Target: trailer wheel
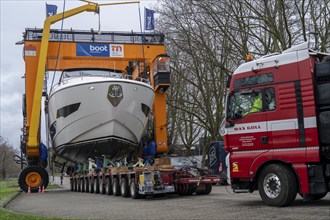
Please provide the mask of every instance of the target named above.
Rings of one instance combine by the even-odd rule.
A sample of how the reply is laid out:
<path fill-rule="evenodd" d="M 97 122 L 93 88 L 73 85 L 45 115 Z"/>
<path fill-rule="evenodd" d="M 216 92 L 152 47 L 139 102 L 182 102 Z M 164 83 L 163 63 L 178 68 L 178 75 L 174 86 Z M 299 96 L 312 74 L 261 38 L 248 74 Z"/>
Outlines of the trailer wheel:
<path fill-rule="evenodd" d="M 100 180 L 100 179 L 98 175 L 97 175 L 94 180 L 94 192 L 95 194 L 99 194 L 100 192 L 100 182 L 99 184 Z"/>
<path fill-rule="evenodd" d="M 126 177 L 125 177 L 121 179 L 121 183 L 120 188 L 122 197 L 129 197 L 130 195 L 130 190 L 128 182 L 128 178 Z"/>
<path fill-rule="evenodd" d="M 71 177 L 70 180 L 70 190 L 73 191 L 74 191 L 74 186 L 73 177 Z"/>
<path fill-rule="evenodd" d="M 206 195 L 207 187 L 206 185 L 208 184 L 200 184 L 196 189 L 196 194 L 199 195 Z"/>
<path fill-rule="evenodd" d="M 90 179 L 89 186 L 89 193 L 94 193 L 94 185 L 95 181 L 93 175 Z"/>
<path fill-rule="evenodd" d="M 90 182 L 89 177 L 85 177 L 85 192 L 88 193 L 89 193 L 90 186 Z"/>
<path fill-rule="evenodd" d="M 113 195 L 115 196 L 119 196 L 120 194 L 120 190 L 119 179 L 115 177 L 114 179 L 113 177 L 112 187 L 113 185 Z"/>
<path fill-rule="evenodd" d="M 259 193 L 262 199 L 267 205 L 280 207 L 289 205 L 295 200 L 297 193 L 297 182 L 295 176 L 289 168 L 279 164 L 271 164 L 264 168 L 261 172 L 258 181 L 258 185 Z"/>
<path fill-rule="evenodd" d="M 189 195 L 189 196 L 193 194 L 196 190 L 196 186 L 190 186 L 188 185 L 187 195 Z"/>
<path fill-rule="evenodd" d="M 81 183 L 82 185 L 81 178 L 79 177 L 77 177 L 77 183 L 78 187 L 77 188 L 77 192 L 81 192 Z"/>
<path fill-rule="evenodd" d="M 100 176 L 99 180 L 99 184 L 100 194 L 105 194 L 106 193 L 104 181 L 105 177 L 104 176 Z"/>
<path fill-rule="evenodd" d="M 73 185 L 73 191 L 77 192 L 77 181 L 75 176 L 73 179 L 73 183 L 74 187 Z"/>
<path fill-rule="evenodd" d="M 184 196 L 187 195 L 188 189 L 188 185 L 186 184 L 178 184 L 178 192 L 180 196 Z"/>
<path fill-rule="evenodd" d="M 108 178 L 106 178 L 106 186 L 105 187 L 107 196 L 108 195 L 112 195 L 113 194 L 112 187 L 112 182 L 110 177 Z"/>
<path fill-rule="evenodd" d="M 85 178 L 84 177 L 80 177 L 81 185 L 81 192 L 85 192 Z"/>
<path fill-rule="evenodd" d="M 211 193 L 212 189 L 212 184 L 206 184 L 205 189 L 205 194 L 208 195 Z"/>
<path fill-rule="evenodd" d="M 48 172 L 41 167 L 37 166 L 29 166 L 22 170 L 19 175 L 18 179 L 18 183 L 20 187 L 23 191 L 28 192 L 28 188 L 30 187 L 31 192 L 39 192 L 39 186 L 41 190 L 43 186 L 45 188 L 48 186 L 49 180 Z"/>
<path fill-rule="evenodd" d="M 130 182 L 130 195 L 132 199 L 139 199 L 140 197 L 139 191 L 137 186 L 135 182 L 135 180 L 133 177 Z"/>

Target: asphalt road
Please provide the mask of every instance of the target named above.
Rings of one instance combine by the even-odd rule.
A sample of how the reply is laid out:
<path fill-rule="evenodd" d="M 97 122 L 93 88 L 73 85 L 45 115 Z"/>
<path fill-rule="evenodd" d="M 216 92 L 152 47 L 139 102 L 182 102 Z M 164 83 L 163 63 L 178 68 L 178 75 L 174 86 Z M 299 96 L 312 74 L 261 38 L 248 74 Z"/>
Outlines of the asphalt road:
<path fill-rule="evenodd" d="M 128 198 L 77 192 L 72 192 L 67 189 L 67 181 L 65 181 L 65 188 L 58 190 L 48 190 L 44 193 L 27 194 L 23 193 L 6 206 L 6 208 L 20 213 L 26 213 L 45 216 L 80 219 L 141 219 L 145 220 L 150 219 L 165 220 L 176 219 L 228 219 L 232 220 L 241 219 L 319 219 L 330 220 L 330 194 L 320 201 L 306 202 L 298 195 L 294 204 L 289 207 L 279 208 L 266 206 L 260 199 L 258 192 L 243 194 L 233 194 L 229 186 L 214 186 L 210 195 L 196 196 L 184 196 L 170 195 L 160 198 L 151 198 L 135 200 Z"/>

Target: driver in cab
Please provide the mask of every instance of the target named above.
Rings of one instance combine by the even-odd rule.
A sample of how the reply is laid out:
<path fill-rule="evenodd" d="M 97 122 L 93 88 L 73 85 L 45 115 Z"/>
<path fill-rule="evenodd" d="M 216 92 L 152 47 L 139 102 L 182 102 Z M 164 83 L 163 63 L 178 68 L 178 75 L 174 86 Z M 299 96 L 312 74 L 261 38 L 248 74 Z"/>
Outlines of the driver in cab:
<path fill-rule="evenodd" d="M 251 113 L 261 112 L 262 110 L 262 97 L 261 92 L 253 91 L 251 97 L 253 100 L 254 98 L 253 104 L 250 110 L 249 111 L 244 113 L 244 117 L 245 116 Z"/>

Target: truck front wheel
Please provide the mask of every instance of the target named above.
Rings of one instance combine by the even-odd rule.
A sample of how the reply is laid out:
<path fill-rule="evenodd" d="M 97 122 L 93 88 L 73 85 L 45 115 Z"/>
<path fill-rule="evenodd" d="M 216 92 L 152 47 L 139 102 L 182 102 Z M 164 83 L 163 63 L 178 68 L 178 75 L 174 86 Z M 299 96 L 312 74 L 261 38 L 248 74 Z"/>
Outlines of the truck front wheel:
<path fill-rule="evenodd" d="M 272 164 L 265 167 L 260 173 L 258 181 L 258 185 L 259 193 L 262 199 L 267 205 L 280 207 L 289 205 L 295 200 L 297 193 L 297 182 L 294 174 L 289 168 L 279 164 Z"/>

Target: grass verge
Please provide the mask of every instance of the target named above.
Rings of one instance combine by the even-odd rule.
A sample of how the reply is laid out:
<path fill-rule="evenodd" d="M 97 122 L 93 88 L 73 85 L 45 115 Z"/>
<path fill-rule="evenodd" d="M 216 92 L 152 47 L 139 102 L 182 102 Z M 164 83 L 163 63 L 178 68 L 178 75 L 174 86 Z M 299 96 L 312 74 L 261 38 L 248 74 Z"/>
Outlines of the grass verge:
<path fill-rule="evenodd" d="M 19 188 L 18 187 L 17 180 L 12 179 L 10 180 L 4 180 L 0 181 L 0 200 L 2 200 L 7 197 L 16 192 L 18 192 Z"/>
<path fill-rule="evenodd" d="M 61 220 L 61 218 L 50 218 L 38 216 L 16 213 L 6 209 L 0 206 L 0 219 L 3 220 L 14 220 L 12 219 L 19 220 Z M 0 204 L 1 204 L 14 195 L 19 192 L 19 188 L 18 186 L 17 179 L 13 179 L 9 180 L 4 180 L 0 181 Z M 47 188 L 48 189 L 54 189 L 61 188 L 57 185 L 54 185 L 50 184 Z"/>
<path fill-rule="evenodd" d="M 63 220 L 59 218 L 50 218 L 38 216 L 29 215 L 25 214 L 16 213 L 3 208 L 0 208 L 0 219 L 3 220 Z"/>

